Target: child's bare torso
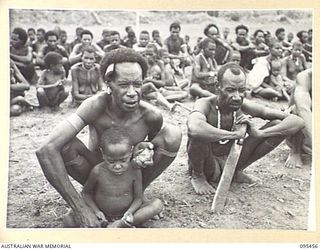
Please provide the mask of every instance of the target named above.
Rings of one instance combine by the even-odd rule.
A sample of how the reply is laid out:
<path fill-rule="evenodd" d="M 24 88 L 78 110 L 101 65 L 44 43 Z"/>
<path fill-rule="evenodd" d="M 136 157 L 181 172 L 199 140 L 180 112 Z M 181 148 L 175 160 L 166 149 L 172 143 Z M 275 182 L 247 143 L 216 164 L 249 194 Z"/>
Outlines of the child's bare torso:
<path fill-rule="evenodd" d="M 130 206 L 134 199 L 134 187 L 135 175 L 134 171 L 139 171 L 136 169 L 132 169 L 131 167 L 125 172 L 121 175 L 115 175 L 111 173 L 107 170 L 102 168 L 101 166 L 99 171 L 99 175 L 96 186 L 94 197 L 96 203 L 99 208 L 106 216 L 111 217 L 122 216 L 127 210 Z"/>

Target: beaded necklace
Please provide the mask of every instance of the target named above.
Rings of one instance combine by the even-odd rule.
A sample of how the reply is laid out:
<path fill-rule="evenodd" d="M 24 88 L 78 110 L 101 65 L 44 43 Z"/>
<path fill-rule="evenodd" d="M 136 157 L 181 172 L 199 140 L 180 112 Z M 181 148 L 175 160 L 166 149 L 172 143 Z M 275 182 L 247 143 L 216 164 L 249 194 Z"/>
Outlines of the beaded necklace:
<path fill-rule="evenodd" d="M 217 125 L 218 129 L 221 129 L 221 114 L 218 106 L 216 104 L 216 108 L 218 116 L 218 123 Z M 232 127 L 235 124 L 236 120 L 236 113 L 237 112 L 233 111 L 233 122 Z M 229 142 L 230 140 L 228 139 L 226 140 L 220 140 L 218 141 L 220 145 L 221 144 L 225 144 Z"/>

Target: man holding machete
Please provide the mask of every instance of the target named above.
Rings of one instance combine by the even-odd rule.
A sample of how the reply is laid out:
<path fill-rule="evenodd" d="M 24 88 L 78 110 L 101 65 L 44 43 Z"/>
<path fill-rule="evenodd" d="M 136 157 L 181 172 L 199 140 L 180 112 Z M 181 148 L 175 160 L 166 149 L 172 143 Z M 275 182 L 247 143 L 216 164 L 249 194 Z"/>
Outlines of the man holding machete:
<path fill-rule="evenodd" d="M 187 123 L 189 140 L 187 145 L 189 168 L 192 186 L 197 194 L 209 194 L 214 192 L 214 188 L 209 183 L 214 182 L 218 182 L 229 154 L 233 141 L 239 139 L 243 138 L 243 133 L 239 131 L 233 131 L 234 124 L 240 124 L 244 123 L 248 125 L 247 132 L 250 135 L 244 139 L 242 148 L 236 168 L 233 181 L 238 182 L 252 183 L 254 181 L 242 172 L 245 168 L 271 151 L 275 148 L 287 137 L 295 133 L 304 127 L 304 121 L 296 115 L 288 114 L 278 110 L 266 107 L 262 105 L 249 100 L 244 99 L 246 91 L 246 76 L 242 67 L 234 63 L 227 63 L 220 68 L 217 75 L 218 81 L 218 95 L 199 99 L 195 103 L 193 111 L 189 115 Z M 270 120 L 263 126 L 259 129 L 253 121 L 251 117 L 258 117 L 265 120 Z"/>

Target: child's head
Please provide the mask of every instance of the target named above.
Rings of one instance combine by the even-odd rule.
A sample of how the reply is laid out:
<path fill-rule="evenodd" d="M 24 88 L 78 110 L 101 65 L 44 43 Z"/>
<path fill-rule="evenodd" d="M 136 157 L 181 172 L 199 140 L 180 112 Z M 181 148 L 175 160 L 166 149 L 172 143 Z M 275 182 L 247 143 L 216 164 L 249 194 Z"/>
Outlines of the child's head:
<path fill-rule="evenodd" d="M 15 28 L 12 32 L 10 42 L 11 45 L 16 48 L 20 47 L 26 44 L 28 37 L 27 33 L 24 29 L 20 28 Z"/>
<path fill-rule="evenodd" d="M 62 61 L 63 57 L 59 54 L 55 52 L 48 52 L 44 58 L 44 61 L 46 68 L 52 71 L 53 73 L 58 74 L 62 73 L 64 71 L 63 69 L 63 65 Z"/>
<path fill-rule="evenodd" d="M 280 75 L 281 71 L 282 64 L 280 60 L 274 60 L 272 61 L 271 62 L 271 72 L 273 76 L 276 76 Z"/>
<path fill-rule="evenodd" d="M 67 42 L 67 32 L 65 30 L 61 30 L 60 33 L 60 42 L 63 43 Z"/>
<path fill-rule="evenodd" d="M 160 34 L 159 30 L 153 30 L 152 32 L 152 36 L 153 40 L 158 41 L 160 40 Z"/>
<path fill-rule="evenodd" d="M 81 58 L 83 65 L 84 68 L 87 69 L 91 69 L 94 65 L 95 61 L 95 57 L 96 53 L 94 48 L 92 47 L 94 46 L 88 45 L 90 46 L 85 46 L 82 50 Z"/>
<path fill-rule="evenodd" d="M 209 57 L 213 57 L 215 56 L 216 44 L 213 40 L 209 38 L 206 38 L 201 41 L 199 46 L 203 51 L 204 56 L 208 58 Z"/>
<path fill-rule="evenodd" d="M 105 163 L 106 168 L 113 174 L 120 175 L 127 171 L 130 166 L 130 163 L 132 155 L 132 147 L 128 133 L 125 130 L 118 127 L 113 127 L 103 132 L 100 145 L 102 149 L 103 158 Z"/>
<path fill-rule="evenodd" d="M 232 52 L 232 56 L 230 61 L 235 63 L 239 65 L 240 65 L 241 57 L 241 55 L 239 51 L 235 50 Z"/>
<path fill-rule="evenodd" d="M 293 57 L 297 57 L 301 56 L 303 48 L 303 44 L 299 41 L 297 41 L 293 43 L 292 49 L 292 53 Z"/>
<path fill-rule="evenodd" d="M 287 38 L 288 42 L 291 42 L 293 40 L 294 36 L 292 32 L 290 32 L 287 34 Z"/>
<path fill-rule="evenodd" d="M 110 44 L 115 47 L 118 47 L 120 44 L 121 43 L 120 34 L 118 31 L 111 31 L 110 34 Z"/>
<path fill-rule="evenodd" d="M 148 31 L 144 30 L 143 32 L 142 30 L 139 36 L 139 45 L 142 47 L 146 47 L 150 40 L 150 36 Z"/>

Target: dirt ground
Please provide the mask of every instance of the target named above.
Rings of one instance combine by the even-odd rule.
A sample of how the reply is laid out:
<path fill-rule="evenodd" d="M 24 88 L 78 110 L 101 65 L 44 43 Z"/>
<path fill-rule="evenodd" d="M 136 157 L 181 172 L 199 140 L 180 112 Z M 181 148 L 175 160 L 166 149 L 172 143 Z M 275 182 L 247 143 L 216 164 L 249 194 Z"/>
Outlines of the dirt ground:
<path fill-rule="evenodd" d="M 283 143 L 268 155 L 250 166 L 246 171 L 249 175 L 259 178 L 260 182 L 254 185 L 242 184 L 233 184 L 228 193 L 226 206 L 222 214 L 215 214 L 210 210 L 214 195 L 196 195 L 191 186 L 187 172 L 187 164 L 186 143 L 187 137 L 186 126 L 187 110 L 178 109 L 174 114 L 162 110 L 165 122 L 179 126 L 183 132 L 183 138 L 180 150 L 176 159 L 162 175 L 152 183 L 146 191 L 147 197 L 159 197 L 165 205 L 164 216 L 161 220 L 152 220 L 146 223 L 143 227 L 170 228 L 208 228 L 231 229 L 268 229 L 307 230 L 307 224 L 311 167 L 306 165 L 300 168 L 289 169 L 285 168 L 284 164 L 289 152 L 288 146 Z M 68 98 L 59 111 L 37 110 L 25 113 L 18 117 L 10 117 L 10 144 L 7 219 L 7 228 L 58 228 L 63 226 L 61 216 L 66 213 L 68 206 L 56 191 L 46 180 L 38 163 L 34 152 L 60 121 L 76 110 L 70 106 Z M 26 97 L 36 105 L 35 88 L 33 85 Z M 256 102 L 262 102 L 267 105 L 279 108 L 285 105 L 284 103 L 266 102 L 257 99 Z M 88 131 L 86 127 L 78 137 L 86 142 Z M 190 31 L 195 30 L 197 25 L 191 24 L 185 24 Z M 291 24 L 293 31 L 304 25 L 300 23 L 295 26 Z M 74 32 L 75 25 L 67 27 L 70 31 Z M 191 33 L 191 37 L 195 42 L 196 34 Z M 81 190 L 81 186 L 74 182 L 78 190 Z M 96 31 L 103 28 L 95 26 Z M 190 107 L 193 103 L 187 103 Z"/>

